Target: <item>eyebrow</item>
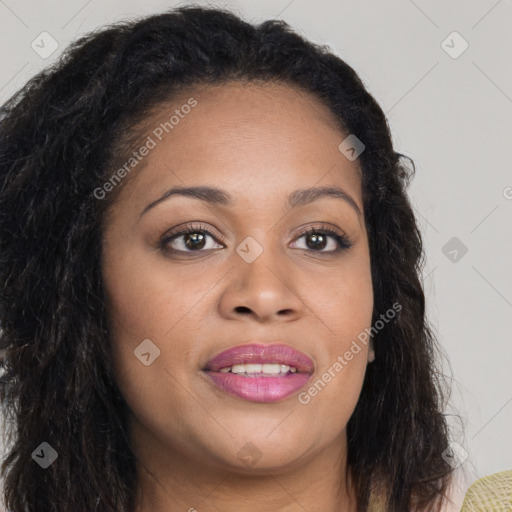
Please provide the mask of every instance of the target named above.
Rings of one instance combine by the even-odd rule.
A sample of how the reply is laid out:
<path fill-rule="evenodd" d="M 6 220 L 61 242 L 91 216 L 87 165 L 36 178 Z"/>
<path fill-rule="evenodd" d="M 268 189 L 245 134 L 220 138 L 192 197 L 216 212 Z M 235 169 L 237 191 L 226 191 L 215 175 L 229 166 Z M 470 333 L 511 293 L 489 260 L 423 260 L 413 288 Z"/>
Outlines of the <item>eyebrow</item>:
<path fill-rule="evenodd" d="M 173 196 L 185 196 L 195 198 L 207 203 L 231 207 L 235 205 L 236 201 L 228 192 L 214 187 L 206 186 L 195 186 L 191 187 L 174 187 L 168 190 L 159 198 L 147 205 L 140 214 L 139 218 L 159 204 Z M 347 193 L 339 187 L 329 186 L 314 187 L 295 190 L 287 196 L 286 201 L 287 205 L 293 209 L 309 204 L 323 197 L 332 197 L 340 199 L 346 202 L 361 216 L 361 211 L 355 200 Z"/>

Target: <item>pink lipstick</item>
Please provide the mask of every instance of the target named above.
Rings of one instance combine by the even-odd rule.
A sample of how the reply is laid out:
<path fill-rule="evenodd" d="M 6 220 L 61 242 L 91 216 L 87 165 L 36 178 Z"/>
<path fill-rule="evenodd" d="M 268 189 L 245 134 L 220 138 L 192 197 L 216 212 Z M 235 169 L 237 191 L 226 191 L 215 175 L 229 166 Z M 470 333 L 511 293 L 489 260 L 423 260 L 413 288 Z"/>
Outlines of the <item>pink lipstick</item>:
<path fill-rule="evenodd" d="M 204 369 L 213 384 L 229 394 L 251 401 L 268 403 L 281 400 L 300 390 L 306 384 L 314 370 L 313 361 L 307 356 L 288 345 L 282 344 L 263 345 L 259 344 L 248 344 L 228 349 L 218 354 L 209 361 Z"/>

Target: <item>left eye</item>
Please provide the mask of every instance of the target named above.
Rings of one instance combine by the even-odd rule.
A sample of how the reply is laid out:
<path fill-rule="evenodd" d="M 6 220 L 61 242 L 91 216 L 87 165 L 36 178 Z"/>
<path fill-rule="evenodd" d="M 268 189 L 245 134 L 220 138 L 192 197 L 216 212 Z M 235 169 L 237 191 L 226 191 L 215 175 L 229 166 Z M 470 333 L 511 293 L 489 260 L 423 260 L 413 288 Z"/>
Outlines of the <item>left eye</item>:
<path fill-rule="evenodd" d="M 350 248 L 353 244 L 346 235 L 339 234 L 332 230 L 324 228 L 325 229 L 313 229 L 308 230 L 300 235 L 297 240 L 304 238 L 306 242 L 306 247 L 297 247 L 300 249 L 309 249 L 315 252 L 328 253 L 336 253 Z M 331 250 L 324 250 L 329 246 Z"/>
<path fill-rule="evenodd" d="M 209 250 L 218 248 L 222 248 L 222 246 L 216 247 L 212 247 L 212 244 L 207 244 L 207 239 L 210 238 L 213 242 L 215 239 L 211 233 L 205 230 L 189 229 L 175 234 L 163 240 L 163 245 L 170 246 L 171 250 L 184 252 L 199 251 L 203 249 Z"/>

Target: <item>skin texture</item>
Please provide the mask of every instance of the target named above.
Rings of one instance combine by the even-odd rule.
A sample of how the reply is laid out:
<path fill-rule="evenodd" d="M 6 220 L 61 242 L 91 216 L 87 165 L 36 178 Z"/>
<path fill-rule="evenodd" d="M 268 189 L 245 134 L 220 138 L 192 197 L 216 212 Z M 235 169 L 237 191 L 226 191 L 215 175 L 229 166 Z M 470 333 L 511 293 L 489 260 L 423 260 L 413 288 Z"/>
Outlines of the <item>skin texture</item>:
<path fill-rule="evenodd" d="M 131 410 L 130 433 L 134 453 L 140 462 L 137 512 L 184 511 L 253 511 L 356 510 L 346 462 L 346 425 L 358 400 L 368 360 L 367 345 L 307 404 L 299 403 L 297 393 L 273 404 L 255 403 L 225 393 L 213 385 L 201 369 L 214 355 L 228 348 L 250 342 L 265 343 L 280 341 L 300 350 L 315 362 L 312 384 L 347 351 L 358 334 L 371 326 L 373 299 L 368 241 L 364 222 L 360 172 L 356 161 L 349 161 L 337 148 L 344 138 L 327 108 L 311 95 L 282 84 L 230 84 L 191 89 L 146 120 L 146 136 L 192 96 L 199 102 L 149 154 L 130 176 L 113 208 L 104 228 L 102 266 L 117 382 Z M 216 186 L 229 192 L 237 202 L 232 206 L 208 204 L 192 197 L 172 196 L 140 216 L 143 209 L 173 186 Z M 202 249 L 187 250 L 186 235 L 167 243 L 167 247 L 189 252 L 176 254 L 159 247 L 159 241 L 173 228 L 192 222 L 200 223 L 214 234 Z M 286 204 L 286 196 L 299 188 L 337 185 L 357 203 L 361 215 L 345 200 L 327 196 L 292 210 Z M 337 241 L 329 236 L 326 247 L 315 249 L 310 236 L 299 236 L 302 228 L 328 226 L 349 237 L 354 246 L 336 253 Z M 133 352 L 144 339 L 149 339 L 160 349 L 160 356 L 145 367 Z M 264 250 L 252 263 L 245 262 L 235 250 L 250 235 Z M 245 444 L 252 443 L 253 464 L 238 456 Z"/>

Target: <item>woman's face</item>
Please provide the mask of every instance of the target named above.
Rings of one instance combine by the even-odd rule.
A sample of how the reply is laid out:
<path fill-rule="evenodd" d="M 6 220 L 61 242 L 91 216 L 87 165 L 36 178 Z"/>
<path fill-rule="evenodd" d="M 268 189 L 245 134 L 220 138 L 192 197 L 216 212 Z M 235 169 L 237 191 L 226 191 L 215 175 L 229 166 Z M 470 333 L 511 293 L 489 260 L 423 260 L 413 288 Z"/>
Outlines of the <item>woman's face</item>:
<path fill-rule="evenodd" d="M 336 127 L 327 108 L 310 95 L 283 85 L 232 84 L 191 90 L 147 120 L 144 149 L 139 148 L 125 187 L 120 194 L 104 230 L 102 265 L 117 383 L 131 411 L 131 433 L 135 454 L 149 466 L 183 457 L 199 466 L 254 472 L 296 467 L 324 452 L 343 453 L 346 441 L 345 428 L 357 402 L 366 369 L 368 346 L 359 343 L 360 352 L 345 357 L 359 334 L 371 325 L 373 299 L 368 242 L 365 228 L 361 184 L 357 161 L 348 160 L 337 147 L 346 137 Z M 211 187 L 219 190 L 199 197 L 167 193 L 177 187 Z M 213 368 L 209 361 L 221 352 L 248 344 L 259 344 L 227 355 Z M 335 187 L 345 194 L 298 194 L 302 190 Z M 269 365 L 244 368 L 257 376 L 238 375 L 244 362 Z M 348 238 L 353 245 L 348 248 L 336 240 L 336 234 Z M 269 345 L 288 345 L 266 354 Z M 303 234 L 307 228 L 316 228 L 321 234 Z M 269 377 L 261 373 L 281 370 L 282 374 Z M 191 232 L 172 237 L 190 224 Z"/>

